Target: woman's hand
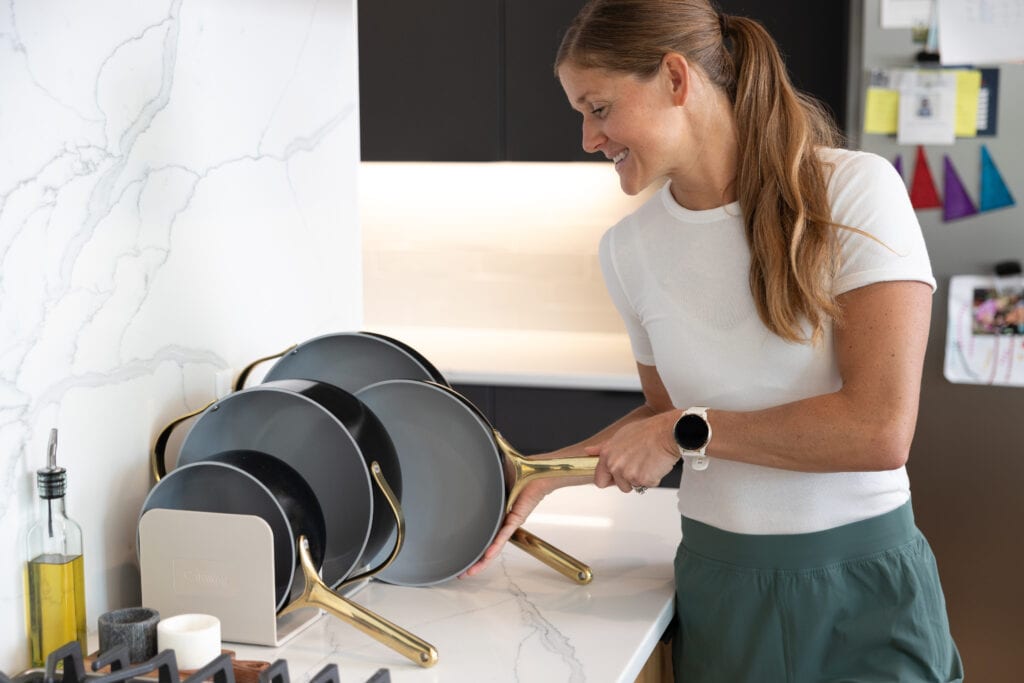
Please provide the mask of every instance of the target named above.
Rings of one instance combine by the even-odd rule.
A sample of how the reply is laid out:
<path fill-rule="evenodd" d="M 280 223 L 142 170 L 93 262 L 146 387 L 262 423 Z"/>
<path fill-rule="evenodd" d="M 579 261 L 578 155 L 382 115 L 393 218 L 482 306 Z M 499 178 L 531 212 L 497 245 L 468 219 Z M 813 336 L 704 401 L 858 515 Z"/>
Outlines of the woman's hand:
<path fill-rule="evenodd" d="M 602 443 L 586 447 L 586 453 L 600 457 L 595 476 L 595 484 L 601 489 L 615 484 L 622 492 L 630 492 L 635 487 L 655 487 L 672 469 L 680 457 L 672 435 L 672 429 L 679 412 L 673 410 L 625 425 Z"/>
<path fill-rule="evenodd" d="M 458 577 L 463 578 L 476 575 L 485 569 L 500 553 L 512 535 L 525 521 L 528 516 L 545 496 L 560 485 L 555 479 L 540 479 L 528 484 L 522 489 L 505 518 L 503 524 L 491 544 L 485 551 L 481 558 Z"/>

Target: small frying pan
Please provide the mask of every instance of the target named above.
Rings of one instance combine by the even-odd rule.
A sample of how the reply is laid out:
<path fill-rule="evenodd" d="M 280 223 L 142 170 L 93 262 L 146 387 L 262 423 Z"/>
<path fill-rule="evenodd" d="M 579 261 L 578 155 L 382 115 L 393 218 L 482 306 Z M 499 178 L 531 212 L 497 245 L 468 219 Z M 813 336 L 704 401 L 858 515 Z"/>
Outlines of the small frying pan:
<path fill-rule="evenodd" d="M 376 414 L 390 434 L 398 455 L 404 486 L 402 505 L 407 522 L 404 550 L 389 567 L 377 575 L 381 580 L 400 585 L 427 585 L 440 583 L 458 575 L 478 560 L 494 538 L 507 512 L 523 485 L 539 477 L 593 475 L 598 457 L 526 460 L 503 440 L 474 405 L 449 387 L 418 380 L 386 380 L 357 391 L 356 396 Z M 590 582 L 590 569 L 520 528 L 515 536 L 515 544 L 565 575 L 581 583 Z"/>
<path fill-rule="evenodd" d="M 361 606 L 339 595 L 326 586 L 319 576 L 326 536 L 325 520 L 313 490 L 296 470 L 277 458 L 255 450 L 233 450 L 213 454 L 204 460 L 177 468 L 157 482 L 145 500 L 140 515 L 157 508 L 206 512 L 256 515 L 271 527 L 274 546 L 275 609 L 280 615 L 306 607 L 322 608 L 422 666 L 432 666 L 437 660 L 436 650 L 428 643 Z M 371 467 L 375 479 L 387 498 L 397 522 L 398 541 L 388 563 L 396 557 L 404 538 L 404 523 L 395 498 L 381 475 L 380 467 L 374 462 Z M 302 567 L 302 575 L 295 575 L 296 566 Z M 345 584 L 357 581 L 364 577 L 354 577 Z"/>

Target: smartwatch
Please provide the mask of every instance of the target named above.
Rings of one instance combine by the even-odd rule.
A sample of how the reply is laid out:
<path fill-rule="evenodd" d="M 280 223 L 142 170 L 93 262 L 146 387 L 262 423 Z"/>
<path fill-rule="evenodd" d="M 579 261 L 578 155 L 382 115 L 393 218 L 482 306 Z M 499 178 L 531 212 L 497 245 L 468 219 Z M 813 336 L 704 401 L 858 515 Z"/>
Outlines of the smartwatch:
<path fill-rule="evenodd" d="M 674 437 L 679 450 L 680 457 L 691 458 L 691 467 L 695 470 L 705 470 L 708 465 L 708 458 L 705 454 L 712 435 L 712 430 L 707 418 L 708 407 L 690 407 L 685 410 L 677 421 L 674 427 Z"/>

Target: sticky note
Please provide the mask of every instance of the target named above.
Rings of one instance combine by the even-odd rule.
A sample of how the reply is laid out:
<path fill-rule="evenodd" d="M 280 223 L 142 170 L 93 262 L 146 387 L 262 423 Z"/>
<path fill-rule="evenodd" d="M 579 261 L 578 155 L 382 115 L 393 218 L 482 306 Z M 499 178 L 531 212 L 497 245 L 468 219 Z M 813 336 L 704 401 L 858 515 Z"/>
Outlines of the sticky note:
<path fill-rule="evenodd" d="M 893 89 L 874 87 L 868 87 L 866 95 L 864 132 L 874 134 L 896 134 L 898 129 L 899 91 Z"/>
<path fill-rule="evenodd" d="M 977 70 L 957 70 L 956 75 L 956 99 L 955 132 L 956 137 L 976 137 L 978 120 L 979 98 L 981 87 L 981 72 Z"/>

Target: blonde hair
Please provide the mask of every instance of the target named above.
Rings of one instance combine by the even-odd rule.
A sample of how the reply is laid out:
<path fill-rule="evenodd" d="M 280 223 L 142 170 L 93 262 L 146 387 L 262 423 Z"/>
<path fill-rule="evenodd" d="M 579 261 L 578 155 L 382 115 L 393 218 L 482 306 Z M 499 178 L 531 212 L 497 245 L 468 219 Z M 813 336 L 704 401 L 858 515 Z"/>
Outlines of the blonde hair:
<path fill-rule="evenodd" d="M 724 90 L 732 103 L 738 132 L 739 155 L 735 182 L 751 252 L 749 283 L 760 318 L 773 333 L 794 343 L 820 340 L 826 325 L 841 315 L 831 286 L 839 265 L 839 245 L 826 191 L 830 168 L 817 153 L 818 148 L 838 146 L 842 140 L 832 120 L 817 102 L 793 88 L 775 42 L 761 24 L 749 18 L 721 15 L 705 0 L 590 0 L 580 11 L 566 32 L 557 55 L 555 69 L 565 63 L 652 78 L 658 71 L 665 53 L 679 52 L 714 85 Z"/>

